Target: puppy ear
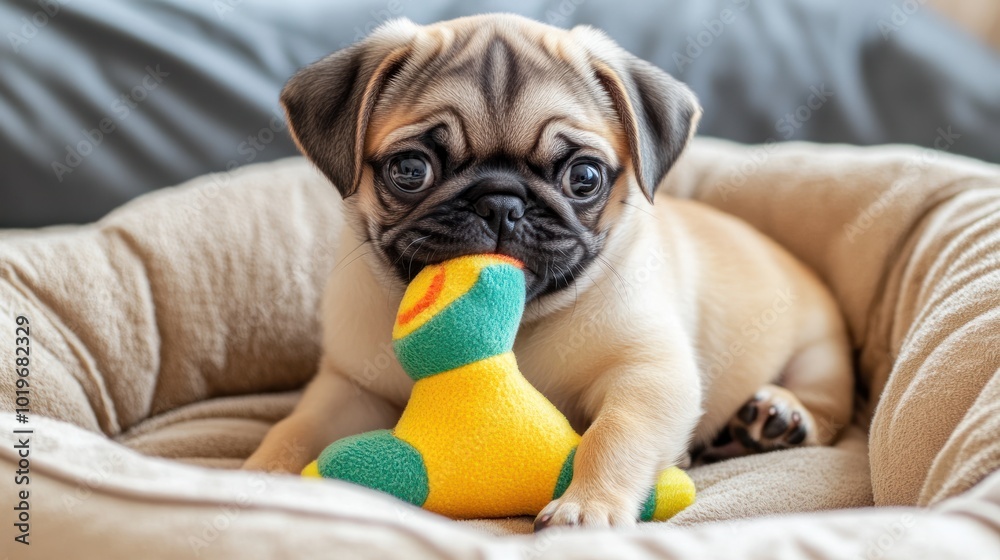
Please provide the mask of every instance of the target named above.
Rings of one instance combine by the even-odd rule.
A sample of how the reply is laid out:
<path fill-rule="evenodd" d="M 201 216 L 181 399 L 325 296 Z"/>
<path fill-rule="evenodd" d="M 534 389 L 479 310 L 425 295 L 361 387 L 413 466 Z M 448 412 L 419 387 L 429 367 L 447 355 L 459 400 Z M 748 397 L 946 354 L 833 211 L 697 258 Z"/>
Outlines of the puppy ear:
<path fill-rule="evenodd" d="M 280 98 L 286 114 L 291 134 L 299 148 L 330 180 L 345 199 L 357 190 L 362 171 L 364 142 L 369 120 L 378 98 L 385 86 L 404 65 L 410 52 L 410 43 L 418 27 L 407 20 L 395 20 L 380 27 L 364 40 L 330 55 L 299 71 L 284 86 Z"/>
<path fill-rule="evenodd" d="M 649 201 L 653 201 L 654 192 L 693 135 L 702 111 L 695 95 L 687 86 L 657 67 L 626 52 L 601 34 L 599 41 L 604 42 L 598 52 L 616 52 L 618 57 L 608 60 L 599 59 L 592 63 L 598 80 L 610 97 L 614 108 L 626 133 L 634 170 L 638 183 Z M 589 28 L 586 32 L 599 33 Z"/>

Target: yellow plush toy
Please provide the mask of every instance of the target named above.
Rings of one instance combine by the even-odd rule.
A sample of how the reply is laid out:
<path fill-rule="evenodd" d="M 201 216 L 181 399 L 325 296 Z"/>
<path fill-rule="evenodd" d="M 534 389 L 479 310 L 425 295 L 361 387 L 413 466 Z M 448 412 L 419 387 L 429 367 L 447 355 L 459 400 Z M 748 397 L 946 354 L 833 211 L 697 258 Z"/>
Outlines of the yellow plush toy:
<path fill-rule="evenodd" d="M 470 518 L 536 515 L 548 502 L 560 496 L 572 480 L 574 454 L 580 439 L 564 416 L 520 374 L 512 349 L 525 303 L 525 284 L 520 262 L 497 254 L 462 257 L 425 268 L 411 283 L 402 300 L 393 331 L 394 350 L 402 367 L 415 382 L 409 401 L 395 429 L 368 432 L 331 443 L 302 475 L 346 480 L 390 494 L 431 511 L 455 518 Z M 687 474 L 675 467 L 662 471 L 637 517 L 642 520 L 665 520 L 694 502 L 695 488 Z"/>

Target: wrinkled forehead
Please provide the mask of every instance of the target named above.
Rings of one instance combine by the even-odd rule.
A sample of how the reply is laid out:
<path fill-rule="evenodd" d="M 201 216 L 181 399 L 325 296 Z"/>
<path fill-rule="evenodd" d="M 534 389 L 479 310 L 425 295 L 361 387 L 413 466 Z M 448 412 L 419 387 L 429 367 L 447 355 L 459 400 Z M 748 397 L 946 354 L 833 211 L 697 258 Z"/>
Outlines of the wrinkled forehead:
<path fill-rule="evenodd" d="M 450 153 L 460 157 L 475 154 L 504 154 L 522 157 L 544 157 L 561 143 L 585 145 L 608 153 L 609 158 L 616 159 L 620 151 L 614 139 L 622 135 L 609 100 L 590 70 L 583 53 L 559 30 L 531 35 L 530 31 L 486 29 L 457 34 L 450 30 L 430 30 L 417 40 L 412 54 L 380 96 L 369 125 L 365 146 L 366 156 L 374 156 L 404 140 L 433 131 L 437 140 L 445 142 Z"/>

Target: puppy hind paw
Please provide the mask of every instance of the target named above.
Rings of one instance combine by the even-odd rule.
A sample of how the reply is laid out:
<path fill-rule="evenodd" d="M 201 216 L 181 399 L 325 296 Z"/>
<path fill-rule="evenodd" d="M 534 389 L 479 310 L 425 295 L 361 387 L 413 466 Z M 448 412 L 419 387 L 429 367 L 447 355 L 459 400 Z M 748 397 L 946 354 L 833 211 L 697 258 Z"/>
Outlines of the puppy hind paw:
<path fill-rule="evenodd" d="M 791 392 L 779 386 L 767 386 L 759 391 L 743 405 L 729 423 L 730 432 L 735 440 L 752 452 L 760 452 L 814 444 L 813 423 L 811 414 Z"/>
<path fill-rule="evenodd" d="M 811 414 L 791 392 L 781 387 L 770 385 L 761 389 L 741 407 L 712 443 L 697 456 L 696 464 L 706 464 L 744 455 L 816 444 Z"/>

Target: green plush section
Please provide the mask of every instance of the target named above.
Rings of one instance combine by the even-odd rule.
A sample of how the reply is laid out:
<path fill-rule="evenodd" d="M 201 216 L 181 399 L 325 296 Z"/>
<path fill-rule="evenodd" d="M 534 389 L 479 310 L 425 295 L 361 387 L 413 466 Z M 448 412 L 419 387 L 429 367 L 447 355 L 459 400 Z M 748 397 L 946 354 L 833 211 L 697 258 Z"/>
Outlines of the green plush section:
<path fill-rule="evenodd" d="M 385 492 L 417 506 L 422 506 L 429 493 L 428 477 L 422 457 L 414 447 L 393 435 L 390 430 L 378 430 L 341 439 L 328 446 L 320 455 L 317 461 L 319 473 L 325 478 L 340 479 Z"/>
<path fill-rule="evenodd" d="M 657 502 L 657 495 L 655 484 L 649 494 L 642 507 L 639 517 L 640 521 L 652 521 L 654 515 Z"/>
<path fill-rule="evenodd" d="M 568 454 L 560 471 L 553 494 L 553 500 L 559 498 L 565 491 L 572 479 L 573 474 L 574 460 L 577 447 L 574 447 Z"/>
<path fill-rule="evenodd" d="M 451 370 L 495 355 L 511 351 L 523 311 L 525 296 L 524 274 L 521 270 L 510 264 L 489 265 L 481 271 L 478 280 L 469 291 L 408 336 L 394 342 L 394 347 L 398 360 L 411 379 L 418 380 L 442 372 Z"/>

